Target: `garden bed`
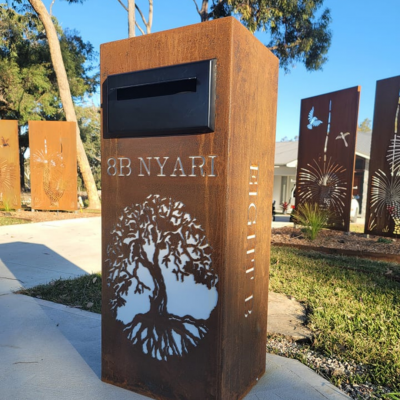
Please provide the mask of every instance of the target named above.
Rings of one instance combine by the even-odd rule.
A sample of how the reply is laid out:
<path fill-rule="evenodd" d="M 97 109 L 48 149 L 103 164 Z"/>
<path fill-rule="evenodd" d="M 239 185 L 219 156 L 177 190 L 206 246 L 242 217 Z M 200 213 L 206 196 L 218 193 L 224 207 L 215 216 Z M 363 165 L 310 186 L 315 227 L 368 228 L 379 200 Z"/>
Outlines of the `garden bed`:
<path fill-rule="evenodd" d="M 325 249 L 335 249 L 336 253 L 354 256 L 360 256 L 370 254 L 372 258 L 378 254 L 385 255 L 391 255 L 400 256 L 400 240 L 354 232 L 346 232 L 324 229 L 320 231 L 316 239 L 312 241 L 306 238 L 300 228 L 289 227 L 288 226 L 280 228 L 273 228 L 271 232 L 271 243 L 274 245 L 287 245 L 300 248 L 308 247 L 312 247 L 312 250 L 325 251 Z M 400 258 L 394 257 L 390 261 L 394 261 L 399 262 Z"/>

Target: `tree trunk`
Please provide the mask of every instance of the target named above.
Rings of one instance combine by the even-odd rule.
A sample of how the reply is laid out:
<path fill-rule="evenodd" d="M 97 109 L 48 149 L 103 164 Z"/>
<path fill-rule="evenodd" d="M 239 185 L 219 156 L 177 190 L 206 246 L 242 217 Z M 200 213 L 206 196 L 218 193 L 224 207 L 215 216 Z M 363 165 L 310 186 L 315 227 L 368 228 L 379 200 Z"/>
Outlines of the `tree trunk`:
<path fill-rule="evenodd" d="M 135 0 L 128 0 L 128 38 L 135 37 Z"/>
<path fill-rule="evenodd" d="M 150 34 L 151 32 L 152 25 L 153 19 L 153 0 L 149 0 L 149 10 L 148 23 L 146 24 L 147 34 Z"/>
<path fill-rule="evenodd" d="M 84 150 L 80 135 L 80 132 L 70 90 L 69 84 L 63 60 L 58 37 L 54 25 L 46 8 L 41 0 L 28 0 L 38 15 L 44 26 L 49 45 L 53 67 L 56 75 L 61 100 L 67 121 L 76 122 L 77 150 L 77 157 L 78 163 L 84 182 L 87 191 L 89 202 L 89 208 L 96 209 L 100 209 L 101 206 L 95 183 L 86 154 Z"/>

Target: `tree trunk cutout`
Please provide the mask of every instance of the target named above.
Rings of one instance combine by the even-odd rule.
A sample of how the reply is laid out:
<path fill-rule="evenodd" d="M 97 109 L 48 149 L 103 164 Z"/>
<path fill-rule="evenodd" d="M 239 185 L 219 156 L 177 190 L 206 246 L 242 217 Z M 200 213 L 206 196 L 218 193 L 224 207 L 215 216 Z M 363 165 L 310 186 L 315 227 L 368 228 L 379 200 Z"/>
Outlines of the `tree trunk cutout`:
<path fill-rule="evenodd" d="M 142 203 L 125 208 L 111 234 L 111 241 L 107 249 L 109 272 L 107 278 L 107 283 L 114 293 L 110 302 L 111 309 L 118 320 L 124 324 L 124 330 L 129 340 L 143 352 L 156 359 L 165 361 L 172 356 L 182 356 L 198 345 L 209 329 L 207 322 L 218 301 L 217 287 L 218 277 L 212 267 L 212 250 L 200 225 L 186 212 L 183 203 L 169 198 L 162 198 L 158 195 L 151 195 Z"/>

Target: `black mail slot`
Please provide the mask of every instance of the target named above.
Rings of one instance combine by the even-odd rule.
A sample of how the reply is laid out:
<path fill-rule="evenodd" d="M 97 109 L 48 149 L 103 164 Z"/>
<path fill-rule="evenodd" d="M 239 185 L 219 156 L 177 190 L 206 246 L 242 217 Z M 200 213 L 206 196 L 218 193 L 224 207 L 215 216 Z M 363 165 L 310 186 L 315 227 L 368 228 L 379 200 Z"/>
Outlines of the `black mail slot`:
<path fill-rule="evenodd" d="M 107 103 L 105 110 L 105 121 L 104 138 L 138 137 L 183 134 L 205 133 L 214 131 L 215 109 L 215 89 L 216 59 L 197 62 L 121 74 L 111 75 L 106 79 Z"/>

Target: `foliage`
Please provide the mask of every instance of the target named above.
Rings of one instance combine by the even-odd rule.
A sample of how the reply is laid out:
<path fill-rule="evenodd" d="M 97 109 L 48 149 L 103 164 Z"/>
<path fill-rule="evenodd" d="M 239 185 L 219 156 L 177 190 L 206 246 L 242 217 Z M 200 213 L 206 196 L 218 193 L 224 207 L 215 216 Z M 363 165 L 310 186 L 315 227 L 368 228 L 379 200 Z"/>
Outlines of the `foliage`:
<path fill-rule="evenodd" d="M 294 223 L 303 226 L 303 231 L 309 240 L 314 240 L 322 229 L 327 226 L 327 223 L 330 217 L 330 211 L 323 209 L 316 203 L 313 204 L 309 203 L 305 203 L 299 205 L 292 213 L 293 217 L 292 218 Z"/>
<path fill-rule="evenodd" d="M 291 142 L 298 141 L 300 136 L 296 135 L 292 138 L 290 138 L 286 136 L 283 137 L 278 141 L 283 142 Z"/>
<path fill-rule="evenodd" d="M 76 107 L 77 116 L 82 142 L 89 161 L 93 176 L 95 180 L 97 189 L 101 189 L 101 153 L 100 130 L 100 108 L 93 105 L 85 105 Z M 78 176 L 79 186 L 82 186 L 82 179 L 79 172 Z"/>
<path fill-rule="evenodd" d="M 377 240 L 377 243 L 381 243 L 388 244 L 392 243 L 392 240 L 387 238 L 381 237 L 380 236 Z"/>
<path fill-rule="evenodd" d="M 394 279 L 400 279 L 400 265 L 355 258 L 327 255 L 319 253 L 272 247 L 271 256 L 270 288 L 274 291 L 295 297 L 299 301 L 303 302 L 309 311 L 307 324 L 314 334 L 312 349 L 339 358 L 342 362 L 353 361 L 365 367 L 363 375 L 348 377 L 336 377 L 335 380 L 348 379 L 352 383 L 372 382 L 373 384 L 389 386 L 393 390 L 400 390 L 400 283 Z"/>
<path fill-rule="evenodd" d="M 210 12 L 208 12 L 208 1 L 203 0 L 201 10 L 195 0 L 194 1 L 202 21 L 223 17 L 234 14 L 239 16 L 242 23 L 252 32 L 263 30 L 268 34 L 270 40 L 267 46 L 280 60 L 280 65 L 287 73 L 294 62 L 303 62 L 307 70 L 311 71 L 321 69 L 323 64 L 328 60 L 326 56 L 331 43 L 331 34 L 329 27 L 331 21 L 330 10 L 327 8 L 321 11 L 324 0 L 250 0 L 246 1 L 238 0 L 213 0 L 210 6 Z"/>
<path fill-rule="evenodd" d="M 24 154 L 29 145 L 26 127 L 28 120 L 61 120 L 65 118 L 59 95 L 58 85 L 51 59 L 48 43 L 43 25 L 35 12 L 29 7 L 18 7 L 19 12 L 0 4 L 0 118 L 18 120 L 20 129 L 20 153 Z M 74 31 L 62 30 L 54 17 L 53 19 L 58 35 L 63 58 L 68 77 L 72 95 L 76 101 L 80 101 L 88 94 L 94 93 L 98 85 L 98 74 L 93 71 L 94 67 L 88 64 L 96 57 L 92 44 L 84 42 L 82 38 Z M 22 163 L 21 167 L 23 175 L 24 167 Z"/>
<path fill-rule="evenodd" d="M 90 275 L 86 275 L 73 279 L 63 280 L 61 279 L 55 280 L 46 285 L 40 285 L 33 288 L 20 290 L 18 293 L 66 305 L 77 308 L 85 309 L 97 313 L 101 313 L 101 274 L 92 274 Z"/>
<path fill-rule="evenodd" d="M 400 393 L 389 393 L 385 395 L 384 394 L 383 399 L 388 400 L 400 400 Z"/>
<path fill-rule="evenodd" d="M 51 62 L 50 53 L 43 26 L 35 13 L 30 11 L 20 14 L 10 8 L 0 5 L 0 118 L 17 119 L 20 126 L 26 125 L 29 120 L 59 120 L 64 118 L 58 92 L 58 87 L 55 74 Z M 72 93 L 76 100 L 81 99 L 88 93 L 94 93 L 98 84 L 98 74 L 92 74 L 93 68 L 87 64 L 94 59 L 95 53 L 90 43 L 85 43 L 75 31 L 62 31 L 54 18 L 59 37 L 60 43 Z"/>
<path fill-rule="evenodd" d="M 372 121 L 369 119 L 367 118 L 363 120 L 358 127 L 358 131 L 361 132 L 366 133 L 370 133 L 372 130 Z"/>

